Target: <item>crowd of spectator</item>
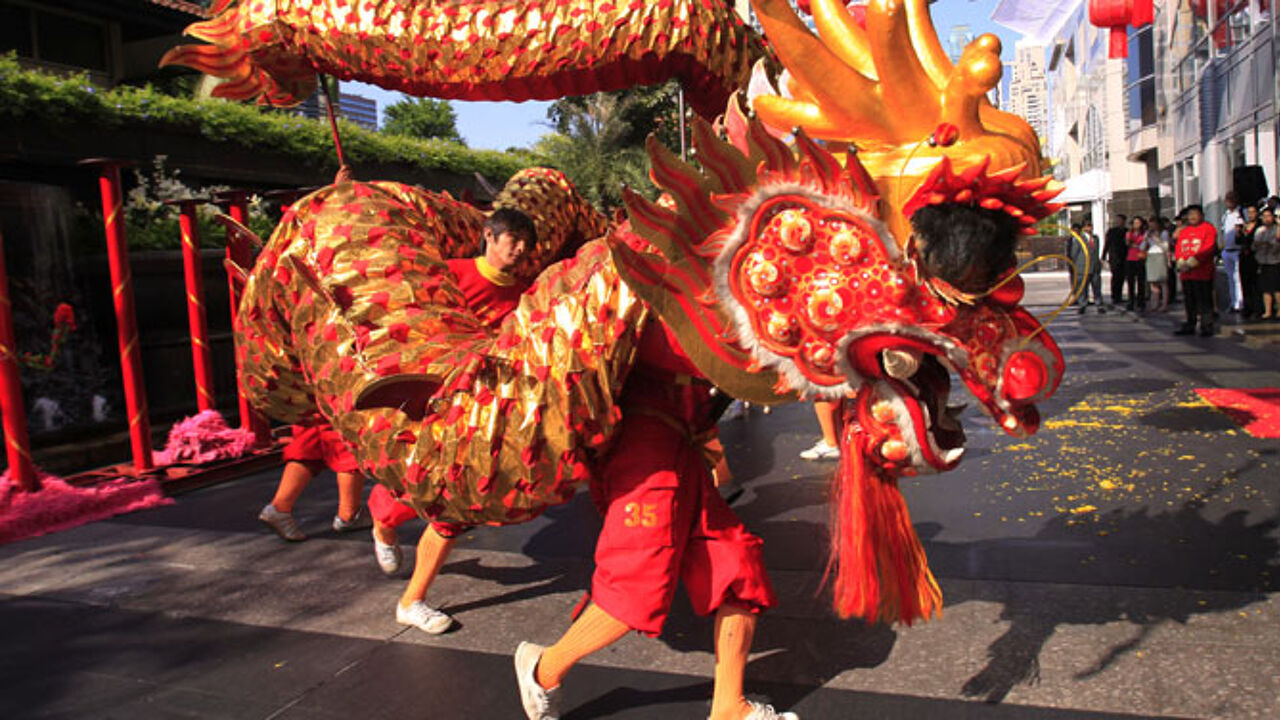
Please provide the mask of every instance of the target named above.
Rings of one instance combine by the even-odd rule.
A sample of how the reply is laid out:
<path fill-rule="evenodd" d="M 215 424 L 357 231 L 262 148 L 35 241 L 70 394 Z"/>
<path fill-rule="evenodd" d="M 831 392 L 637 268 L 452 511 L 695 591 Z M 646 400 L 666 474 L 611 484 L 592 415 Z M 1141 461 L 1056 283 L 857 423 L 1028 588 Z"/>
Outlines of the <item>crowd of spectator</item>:
<path fill-rule="evenodd" d="M 1100 242 L 1090 222 L 1074 223 L 1066 254 L 1071 262 L 1071 286 L 1080 289 L 1076 301 L 1080 315 L 1094 304 L 1100 314 L 1108 311 L 1102 297 L 1102 264 L 1110 268 L 1110 305 L 1139 313 L 1163 313 L 1176 302 L 1181 284 L 1186 319 L 1176 333 L 1212 335 L 1219 314 L 1215 278 L 1219 266 L 1226 279 L 1226 311 L 1247 320 L 1280 320 L 1280 239 L 1277 232 L 1277 215 L 1280 210 L 1280 197 L 1274 196 L 1256 205 L 1241 206 L 1234 193 L 1228 193 L 1220 223 L 1207 222 L 1201 205 L 1189 205 L 1174 218 L 1117 215 Z"/>

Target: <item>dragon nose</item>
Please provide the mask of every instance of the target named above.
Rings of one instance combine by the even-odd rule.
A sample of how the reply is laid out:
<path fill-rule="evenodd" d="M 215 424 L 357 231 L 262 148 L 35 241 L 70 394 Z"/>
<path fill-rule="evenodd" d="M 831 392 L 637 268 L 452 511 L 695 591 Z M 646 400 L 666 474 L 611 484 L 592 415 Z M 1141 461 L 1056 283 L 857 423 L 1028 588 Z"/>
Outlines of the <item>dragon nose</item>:
<path fill-rule="evenodd" d="M 1006 397 L 1016 402 L 1025 402 L 1040 395 L 1047 387 L 1049 379 L 1049 371 L 1043 359 L 1036 353 L 1023 350 L 1012 354 L 1006 362 L 1002 375 L 1003 392 Z"/>

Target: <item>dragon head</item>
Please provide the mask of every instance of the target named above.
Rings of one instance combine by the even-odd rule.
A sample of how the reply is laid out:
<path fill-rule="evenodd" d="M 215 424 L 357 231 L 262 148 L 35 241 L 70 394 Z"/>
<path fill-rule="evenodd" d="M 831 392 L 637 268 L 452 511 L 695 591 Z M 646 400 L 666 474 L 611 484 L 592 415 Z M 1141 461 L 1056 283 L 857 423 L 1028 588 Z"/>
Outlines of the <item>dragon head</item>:
<path fill-rule="evenodd" d="M 749 121 L 745 152 L 716 137 L 709 125 L 694 119 L 699 171 L 652 142 L 653 177 L 671 199 L 655 203 L 629 193 L 630 229 L 658 252 L 647 252 L 623 231 L 613 248 L 624 276 L 661 314 L 708 377 L 731 394 L 765 404 L 800 397 L 854 398 L 868 456 L 896 476 L 951 470 L 963 454 L 964 434 L 949 403 L 951 372 L 959 376 L 977 400 L 1005 431 L 1019 436 L 1037 431 L 1036 403 L 1054 392 L 1064 368 L 1060 352 L 1037 320 L 1021 307 L 1022 281 L 1014 272 L 1014 245 L 1027 218 L 1040 218 L 1053 209 L 1033 197 L 1040 183 L 1016 180 L 1016 169 L 988 175 L 982 162 L 957 175 L 944 158 L 904 207 L 914 229 L 903 248 L 875 212 L 881 204 L 873 182 L 853 154 L 842 161 L 798 131 L 794 138 L 798 156 L 756 121 Z"/>
<path fill-rule="evenodd" d="M 1038 430 L 1037 403 L 1054 393 L 1065 369 L 1060 351 L 1038 321 L 1020 305 L 1024 287 L 1015 267 L 1014 245 L 1037 221 L 1056 211 L 1034 133 L 1022 119 L 993 109 L 984 96 L 1000 79 L 999 42 L 992 35 L 977 39 L 954 66 L 941 51 L 923 0 L 871 0 L 860 21 L 838 0 L 812 0 L 816 37 L 783 0 L 752 0 L 772 48 L 785 68 L 778 94 L 760 66 L 751 90 L 752 118 L 737 95 L 722 120 L 720 133 L 698 118 L 693 123 L 696 167 L 650 141 L 651 178 L 669 197 L 656 203 L 628 193 L 629 225 L 613 236 L 614 260 L 630 286 L 654 306 L 707 377 L 732 395 L 763 404 L 808 396 L 845 400 L 842 464 L 835 481 L 832 561 L 838 612 L 905 623 L 936 612 L 941 600 L 896 487 L 897 477 L 952 470 L 963 456 L 965 435 L 949 402 L 954 373 L 1005 432 L 1021 436 Z"/>

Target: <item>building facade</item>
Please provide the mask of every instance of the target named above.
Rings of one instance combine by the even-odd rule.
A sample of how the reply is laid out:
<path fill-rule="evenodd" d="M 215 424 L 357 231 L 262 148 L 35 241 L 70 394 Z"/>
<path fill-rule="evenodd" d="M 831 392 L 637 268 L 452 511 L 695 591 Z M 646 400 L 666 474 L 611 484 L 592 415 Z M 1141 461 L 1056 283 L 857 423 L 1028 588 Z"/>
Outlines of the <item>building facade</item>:
<path fill-rule="evenodd" d="M 1156 127 L 1156 148 L 1161 168 L 1169 178 L 1173 199 L 1178 207 L 1193 203 L 1203 204 L 1212 220 L 1221 214 L 1225 193 L 1233 188 L 1247 200 L 1264 189 L 1236 183 L 1236 175 L 1257 167 L 1265 181 L 1267 194 L 1277 194 L 1277 44 L 1275 19 L 1270 0 L 1167 0 L 1157 3 L 1158 11 L 1153 27 L 1131 33 L 1131 46 L 1146 34 L 1155 50 L 1152 88 L 1133 83 L 1145 81 L 1131 73 L 1129 97 L 1142 111 L 1130 109 L 1132 127 Z M 1155 112 L 1148 112 L 1146 102 L 1153 101 Z"/>
<path fill-rule="evenodd" d="M 1046 92 L 1043 127 L 1044 152 L 1053 164 L 1053 175 L 1067 186 L 1059 199 L 1069 206 L 1072 221 L 1090 220 L 1099 231 L 1109 225 L 1116 213 L 1147 216 L 1167 211 L 1173 200 L 1161 201 L 1170 193 L 1162 191 L 1156 153 L 1131 145 L 1126 92 L 1129 74 L 1127 61 L 1108 58 L 1108 32 L 1088 23 L 1088 3 L 1083 0 L 1005 0 L 992 19 L 1025 34 L 1024 47 L 1042 46 Z M 1003 6 L 1016 7 L 1016 13 L 1008 12 L 1002 19 Z M 1138 135 L 1154 143 L 1154 134 Z M 1027 112 L 1015 106 L 1014 112 Z"/>
<path fill-rule="evenodd" d="M 376 131 L 378 127 L 378 105 L 376 100 L 358 95 L 341 92 L 339 97 L 338 114 L 367 129 Z"/>
<path fill-rule="evenodd" d="M 1262 177 L 1267 194 L 1277 193 L 1277 54 L 1280 50 L 1271 0 L 1155 0 L 1153 24 L 1129 31 L 1128 58 L 1107 58 L 1107 32 L 1089 24 L 1087 1 L 1005 0 L 1007 25 L 1046 45 L 1046 81 L 1049 94 L 1046 153 L 1055 163 L 1055 175 L 1068 186 L 1063 196 L 1076 217 L 1087 215 L 1101 228 L 1116 214 L 1171 216 L 1189 203 L 1203 204 L 1211 220 L 1220 216 L 1226 192 L 1234 189 L 1248 199 L 1264 190 L 1258 182 L 1237 183 L 1237 176 Z M 997 9 L 995 20 L 1001 22 L 1002 7 Z"/>

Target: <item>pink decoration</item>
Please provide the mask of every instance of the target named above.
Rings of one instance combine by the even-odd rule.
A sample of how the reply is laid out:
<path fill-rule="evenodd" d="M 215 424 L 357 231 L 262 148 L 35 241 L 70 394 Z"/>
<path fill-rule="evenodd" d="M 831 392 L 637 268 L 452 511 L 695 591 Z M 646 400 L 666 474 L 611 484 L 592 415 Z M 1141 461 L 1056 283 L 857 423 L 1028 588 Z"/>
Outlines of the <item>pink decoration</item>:
<path fill-rule="evenodd" d="M 211 462 L 238 458 L 250 453 L 255 445 L 255 437 L 252 431 L 239 428 L 230 428 L 223 417 L 215 410 L 205 410 L 178 423 L 171 428 L 165 449 L 156 454 L 156 462 L 161 465 L 180 463 L 203 464 Z"/>
<path fill-rule="evenodd" d="M 23 492 L 7 469 L 0 477 L 0 544 L 63 530 L 128 512 L 171 504 L 173 500 L 165 496 L 158 481 L 152 478 L 138 480 L 121 478 L 83 487 L 74 486 L 57 477 L 36 469 L 42 490 L 34 492 Z"/>

